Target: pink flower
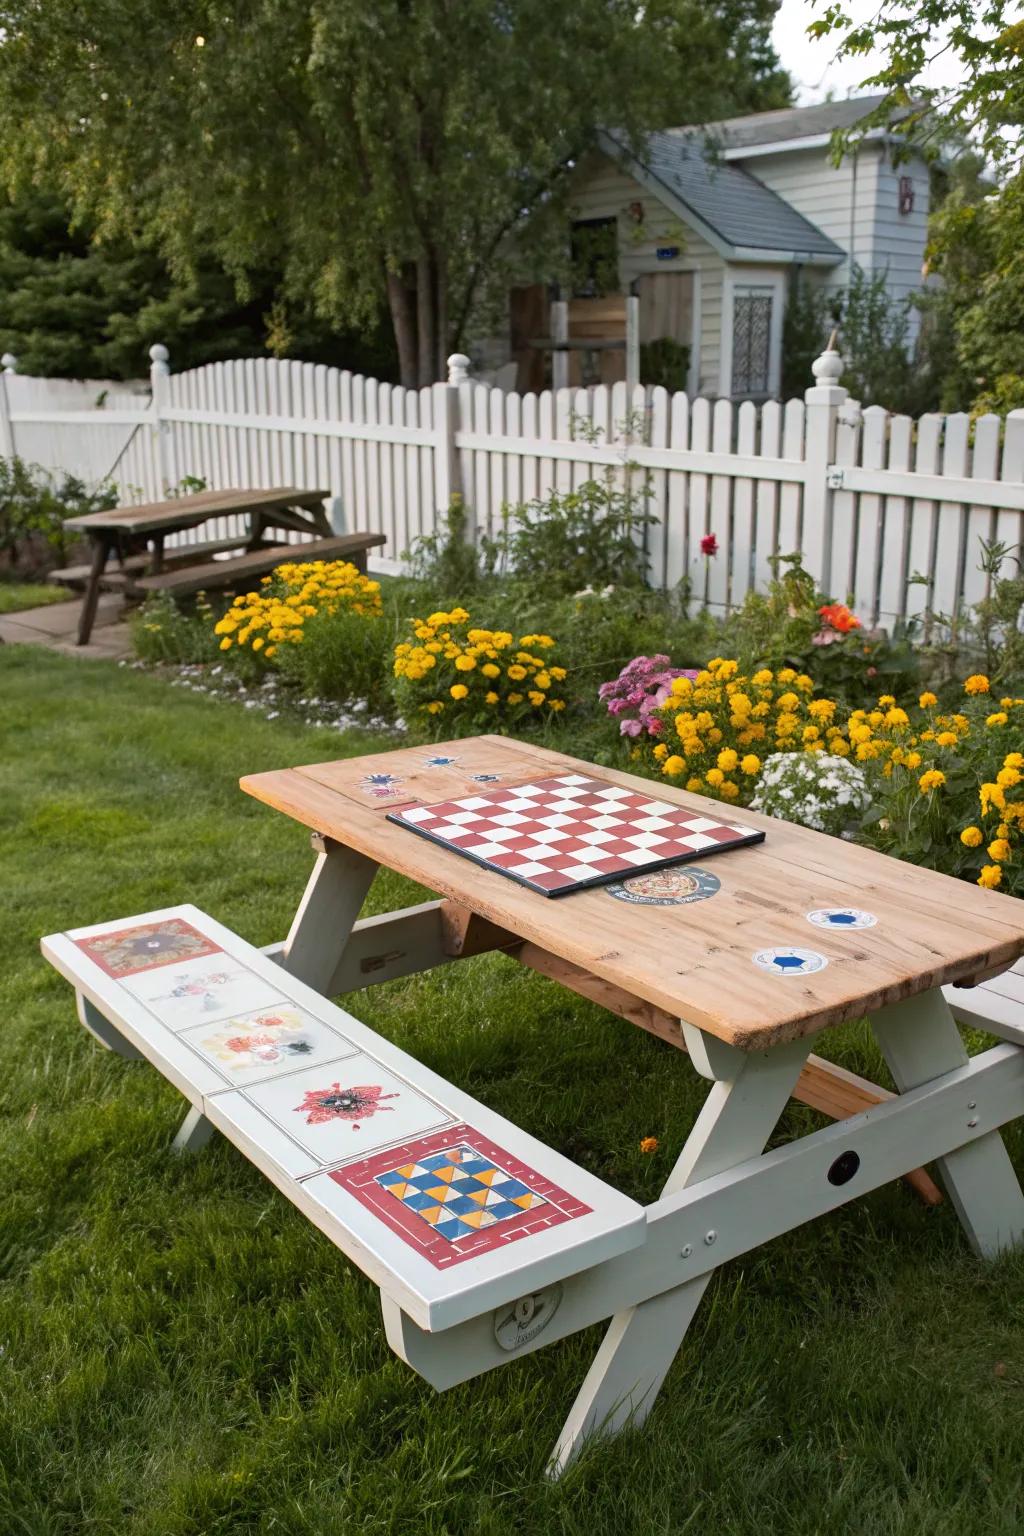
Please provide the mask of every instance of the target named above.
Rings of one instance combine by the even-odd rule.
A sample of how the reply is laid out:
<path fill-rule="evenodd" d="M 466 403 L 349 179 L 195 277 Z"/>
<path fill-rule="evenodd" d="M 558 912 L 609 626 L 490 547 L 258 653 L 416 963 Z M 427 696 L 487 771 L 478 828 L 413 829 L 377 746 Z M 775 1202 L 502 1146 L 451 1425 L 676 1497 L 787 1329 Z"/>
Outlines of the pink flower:
<path fill-rule="evenodd" d="M 717 536 L 714 533 L 703 536 L 700 542 L 700 547 L 702 555 L 709 557 L 715 556 L 718 552 Z"/>

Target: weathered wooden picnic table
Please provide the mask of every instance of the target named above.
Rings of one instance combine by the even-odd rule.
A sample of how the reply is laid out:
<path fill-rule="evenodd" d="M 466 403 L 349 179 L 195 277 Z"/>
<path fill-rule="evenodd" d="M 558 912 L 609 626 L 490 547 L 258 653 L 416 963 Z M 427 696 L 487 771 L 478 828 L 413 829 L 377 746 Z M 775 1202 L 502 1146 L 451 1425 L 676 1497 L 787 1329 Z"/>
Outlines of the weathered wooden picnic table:
<path fill-rule="evenodd" d="M 187 590 L 190 585 L 165 573 L 165 563 L 194 562 L 241 547 L 251 556 L 261 549 L 280 547 L 267 540 L 268 530 L 283 530 L 331 540 L 333 532 L 323 506 L 329 491 L 288 488 L 208 491 L 144 505 L 122 506 L 66 520 L 65 528 L 86 535 L 92 547 L 78 631 L 78 645 L 87 645 L 93 627 L 100 589 L 109 582 L 108 563 L 112 555 L 119 556 L 126 590 L 146 591 L 156 589 L 155 584 L 162 576 L 171 590 Z M 244 537 L 164 550 L 167 537 L 190 530 L 212 519 L 232 515 L 248 518 L 248 531 Z M 246 567 L 232 567 L 237 574 L 255 575 L 266 566 L 257 559 Z M 227 572 L 203 566 L 207 576 L 227 579 Z M 370 543 L 384 543 L 381 536 L 368 536 Z M 71 572 L 57 572 L 56 578 L 70 578 Z M 361 536 L 347 535 L 355 546 Z"/>
<path fill-rule="evenodd" d="M 398 1354 L 441 1390 L 605 1318 L 613 1320 L 552 1455 L 550 1471 L 560 1474 L 590 1435 L 641 1422 L 649 1411 L 716 1267 L 927 1162 L 936 1162 L 973 1250 L 989 1257 L 1024 1241 L 1024 1199 L 997 1127 L 1024 1112 L 1024 1029 L 1007 1025 L 1001 1044 L 969 1059 L 941 987 L 971 985 L 1010 968 L 1024 952 L 1024 907 L 1015 900 L 747 810 L 733 815 L 766 833 L 764 842 L 705 860 L 715 880 L 700 882 L 682 865 L 677 897 L 625 899 L 601 885 L 553 901 L 387 820 L 388 812 L 414 801 L 425 805 L 564 772 L 584 773 L 713 815 L 722 807 L 701 797 L 497 735 L 263 773 L 242 779 L 242 789 L 311 829 L 319 857 L 286 942 L 266 951 L 319 994 L 334 996 L 489 950 L 501 951 L 681 1048 L 712 1087 L 638 1242 L 547 1287 L 538 1282 L 514 1304 L 448 1325 L 413 1316 L 414 1306 L 381 1284 L 387 1338 Z M 894 1096 L 809 1054 L 812 1040 L 838 1024 L 868 1015 L 899 1092 Z M 357 919 L 377 867 L 396 870 L 440 894 L 438 899 L 380 917 Z M 763 1152 L 791 1095 L 823 1109 L 838 1122 L 767 1153 Z"/>
<path fill-rule="evenodd" d="M 192 1153 L 219 1130 L 380 1289 L 385 1333 L 394 1351 L 441 1391 L 607 1318 L 612 1322 L 554 1449 L 548 1471 L 559 1476 L 590 1436 L 644 1421 L 716 1268 L 933 1160 L 974 1251 L 987 1258 L 1024 1242 L 1024 1197 L 997 1128 L 1024 1113 L 1024 1025 L 1019 978 L 1003 976 L 1024 952 L 1022 903 L 747 810 L 730 814 L 765 835 L 761 843 L 553 899 L 387 819 L 404 808 L 430 820 L 430 806 L 468 797 L 453 826 L 462 837 L 497 786 L 509 794 L 494 833 L 550 847 L 552 826 L 529 818 L 552 775 L 607 823 L 606 806 L 626 789 L 641 795 L 640 815 L 660 822 L 665 800 L 711 820 L 723 810 L 715 802 L 497 735 L 255 774 L 241 788 L 312 830 L 317 862 L 286 939 L 259 950 L 190 903 L 46 936 L 42 951 L 76 989 L 80 1022 L 108 1049 L 152 1062 L 192 1103 L 174 1147 Z M 659 1198 L 645 1208 L 404 1052 L 330 998 L 488 951 L 501 952 L 684 1050 L 711 1088 Z M 894 1095 L 809 1053 L 833 1025 L 868 1015 L 899 1092 Z M 407 875 L 439 896 L 394 913 L 358 918 L 378 867 Z M 824 1111 L 835 1123 L 764 1152 L 790 1096 Z M 990 1032 L 1002 1043 L 968 1058 L 953 1014 Z"/>

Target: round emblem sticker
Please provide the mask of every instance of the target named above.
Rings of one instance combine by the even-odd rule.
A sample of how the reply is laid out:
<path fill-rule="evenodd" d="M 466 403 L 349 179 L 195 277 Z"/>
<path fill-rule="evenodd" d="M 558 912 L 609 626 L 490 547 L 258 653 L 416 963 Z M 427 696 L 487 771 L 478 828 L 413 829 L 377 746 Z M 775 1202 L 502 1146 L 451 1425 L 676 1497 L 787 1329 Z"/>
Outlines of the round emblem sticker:
<path fill-rule="evenodd" d="M 807 975 L 824 969 L 828 963 L 827 959 L 819 953 L 799 947 L 779 947 L 766 949 L 756 952 L 752 957 L 753 963 L 763 970 L 778 975 Z"/>
<path fill-rule="evenodd" d="M 807 920 L 813 925 L 824 928 L 838 928 L 862 929 L 877 925 L 877 918 L 872 914 L 864 910 L 848 908 L 849 909 L 818 909 L 807 913 Z"/>
<path fill-rule="evenodd" d="M 702 900 L 714 895 L 720 888 L 720 881 L 715 875 L 701 869 L 690 867 L 686 869 L 669 868 L 629 877 L 609 884 L 605 889 L 617 899 L 634 904 L 656 906 L 682 905 Z"/>

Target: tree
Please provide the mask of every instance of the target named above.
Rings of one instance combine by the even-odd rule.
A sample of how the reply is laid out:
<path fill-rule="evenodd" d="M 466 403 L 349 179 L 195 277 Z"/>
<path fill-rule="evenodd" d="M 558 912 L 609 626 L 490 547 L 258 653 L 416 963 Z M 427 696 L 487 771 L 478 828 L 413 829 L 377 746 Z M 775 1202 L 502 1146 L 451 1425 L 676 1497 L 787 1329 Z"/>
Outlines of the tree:
<path fill-rule="evenodd" d="M 68 212 L 55 195 L 33 190 L 10 202 L 0 199 L 0 352 L 13 351 L 23 372 L 39 376 L 128 379 L 146 374 L 149 347 L 155 340 L 168 344 L 175 368 L 182 369 L 221 359 L 274 353 L 300 355 L 307 360 L 340 363 L 389 378 L 395 364 L 389 334 L 339 335 L 307 313 L 286 312 L 275 300 L 276 278 L 262 274 L 250 284 L 249 297 L 240 300 L 233 279 L 207 261 L 199 264 L 191 280 L 177 282 L 162 259 L 150 249 L 118 237 L 99 243 L 84 229 L 70 230 Z"/>
<path fill-rule="evenodd" d="M 444 374 L 444 357 L 463 338 L 487 275 L 529 220 L 533 239 L 557 224 L 571 169 L 601 123 L 613 123 L 633 144 L 651 127 L 748 106 L 758 81 L 773 105 L 786 87 L 770 49 L 771 0 L 655 0 L 646 8 L 630 0 L 287 0 L 132 0 L 0 0 L 0 108 L 5 116 L 0 171 L 14 189 L 43 176 L 52 180 L 79 222 L 103 239 L 144 240 L 160 253 L 178 283 L 193 281 L 201 261 L 213 259 L 246 291 L 257 272 L 279 272 L 281 300 L 341 325 L 370 328 L 387 300 L 404 384 L 425 383 Z M 723 68 L 718 80 L 706 44 L 713 36 Z"/>

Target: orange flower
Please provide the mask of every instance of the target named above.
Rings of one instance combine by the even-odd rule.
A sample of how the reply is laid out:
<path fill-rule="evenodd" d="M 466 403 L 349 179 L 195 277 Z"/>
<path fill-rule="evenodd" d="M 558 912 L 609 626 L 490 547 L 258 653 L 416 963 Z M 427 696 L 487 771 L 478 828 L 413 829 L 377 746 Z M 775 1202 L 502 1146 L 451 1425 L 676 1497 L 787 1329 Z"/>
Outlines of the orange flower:
<path fill-rule="evenodd" d="M 861 627 L 861 621 L 854 615 L 846 604 L 840 603 L 825 604 L 819 608 L 819 615 L 825 625 L 839 632 L 844 634 Z"/>
<path fill-rule="evenodd" d="M 657 1151 L 659 1145 L 658 1138 L 649 1136 L 642 1139 L 639 1145 L 639 1150 L 645 1154 L 651 1154 Z"/>

